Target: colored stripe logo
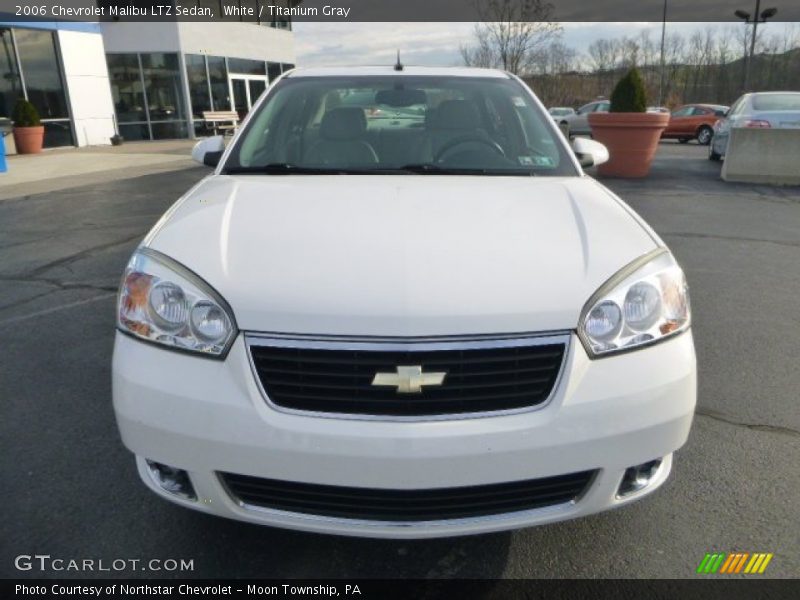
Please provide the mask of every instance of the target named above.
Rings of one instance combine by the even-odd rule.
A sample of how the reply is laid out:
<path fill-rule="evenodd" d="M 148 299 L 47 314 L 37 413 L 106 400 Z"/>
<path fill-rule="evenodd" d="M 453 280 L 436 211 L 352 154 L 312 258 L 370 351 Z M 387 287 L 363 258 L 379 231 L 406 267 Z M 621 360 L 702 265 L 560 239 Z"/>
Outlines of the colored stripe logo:
<path fill-rule="evenodd" d="M 697 574 L 737 574 L 741 573 L 748 574 L 763 574 L 774 555 L 773 553 L 755 553 L 737 552 L 735 553 L 706 553 L 696 570 Z"/>

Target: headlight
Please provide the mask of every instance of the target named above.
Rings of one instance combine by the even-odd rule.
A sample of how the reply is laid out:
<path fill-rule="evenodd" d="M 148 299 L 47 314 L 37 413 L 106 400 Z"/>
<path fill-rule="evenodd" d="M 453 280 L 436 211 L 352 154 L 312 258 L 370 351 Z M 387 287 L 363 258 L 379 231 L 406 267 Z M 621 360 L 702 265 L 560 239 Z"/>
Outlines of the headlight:
<path fill-rule="evenodd" d="M 132 256 L 125 270 L 118 297 L 117 326 L 123 331 L 142 339 L 178 349 L 219 357 L 224 356 L 236 334 L 235 322 L 231 311 L 227 304 L 211 287 L 189 270 L 166 256 L 147 248 L 140 248 Z"/>
<path fill-rule="evenodd" d="M 687 329 L 690 323 L 690 306 L 688 289 L 683 272 L 668 251 L 661 249 L 635 261 L 616 274 L 597 291 L 585 306 L 581 316 L 578 333 L 590 356 L 596 357 L 651 344 Z"/>

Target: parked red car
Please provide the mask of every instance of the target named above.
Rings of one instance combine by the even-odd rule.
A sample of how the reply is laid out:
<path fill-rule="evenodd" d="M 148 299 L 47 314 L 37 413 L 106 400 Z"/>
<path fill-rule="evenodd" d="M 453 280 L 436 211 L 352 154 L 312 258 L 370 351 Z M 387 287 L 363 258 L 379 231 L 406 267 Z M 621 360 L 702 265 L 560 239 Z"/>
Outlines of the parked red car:
<path fill-rule="evenodd" d="M 680 107 L 672 112 L 668 126 L 662 134 L 662 138 L 678 139 L 680 143 L 686 143 L 692 139 L 696 139 L 701 145 L 708 145 L 713 137 L 713 127 L 716 121 L 725 115 L 729 107 L 725 106 L 708 104 L 689 104 Z"/>

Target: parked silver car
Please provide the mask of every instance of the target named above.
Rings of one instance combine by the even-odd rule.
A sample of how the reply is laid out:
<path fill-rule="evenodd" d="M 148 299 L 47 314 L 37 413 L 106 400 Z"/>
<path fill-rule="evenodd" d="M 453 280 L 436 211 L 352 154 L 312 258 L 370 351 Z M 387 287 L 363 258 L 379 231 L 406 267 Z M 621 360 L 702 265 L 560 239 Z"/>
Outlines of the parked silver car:
<path fill-rule="evenodd" d="M 591 128 L 588 122 L 588 115 L 593 112 L 608 112 L 610 109 L 610 101 L 605 99 L 590 102 L 578 109 L 574 114 L 565 116 L 557 120 L 557 123 L 564 124 L 568 124 L 570 135 L 587 135 L 591 136 Z"/>
<path fill-rule="evenodd" d="M 575 114 L 575 109 L 568 107 L 552 107 L 548 109 L 548 112 L 554 120 L 558 123 L 562 117 L 564 117 Z"/>
<path fill-rule="evenodd" d="M 738 127 L 769 128 L 800 128 L 800 92 L 759 92 L 744 94 L 735 102 L 725 116 L 714 124 L 714 135 L 710 144 L 708 156 L 710 160 L 719 161 L 726 154 L 731 128 Z"/>

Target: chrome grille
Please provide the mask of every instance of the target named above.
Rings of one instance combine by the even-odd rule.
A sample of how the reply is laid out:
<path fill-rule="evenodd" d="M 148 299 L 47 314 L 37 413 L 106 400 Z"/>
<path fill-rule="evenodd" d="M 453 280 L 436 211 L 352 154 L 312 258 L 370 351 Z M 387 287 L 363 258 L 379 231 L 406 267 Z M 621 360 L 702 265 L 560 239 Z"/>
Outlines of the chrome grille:
<path fill-rule="evenodd" d="M 304 340 L 247 336 L 254 370 L 268 399 L 278 408 L 315 413 L 382 417 L 418 418 L 490 413 L 535 407 L 547 401 L 555 387 L 567 349 L 568 335 L 471 340 L 410 342 L 406 341 Z M 396 372 L 398 366 L 419 365 L 424 373 L 446 373 L 442 385 L 423 386 L 419 393 L 399 393 L 394 387 L 372 385 L 376 374 Z"/>

